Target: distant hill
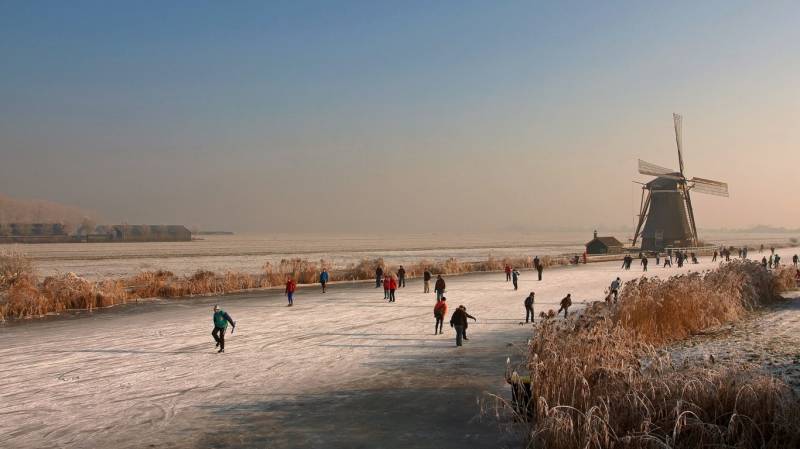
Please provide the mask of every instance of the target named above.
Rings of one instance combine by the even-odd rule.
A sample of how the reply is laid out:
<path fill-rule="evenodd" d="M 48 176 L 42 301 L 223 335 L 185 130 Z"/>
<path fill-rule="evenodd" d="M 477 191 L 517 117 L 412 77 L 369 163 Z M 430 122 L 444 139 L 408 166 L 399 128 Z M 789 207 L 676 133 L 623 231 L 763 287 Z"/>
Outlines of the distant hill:
<path fill-rule="evenodd" d="M 45 200 L 27 199 L 16 199 L 0 193 L 0 223 L 63 223 L 69 232 L 76 230 L 84 220 L 96 221 L 98 217 L 96 213 L 73 206 L 65 205 Z"/>

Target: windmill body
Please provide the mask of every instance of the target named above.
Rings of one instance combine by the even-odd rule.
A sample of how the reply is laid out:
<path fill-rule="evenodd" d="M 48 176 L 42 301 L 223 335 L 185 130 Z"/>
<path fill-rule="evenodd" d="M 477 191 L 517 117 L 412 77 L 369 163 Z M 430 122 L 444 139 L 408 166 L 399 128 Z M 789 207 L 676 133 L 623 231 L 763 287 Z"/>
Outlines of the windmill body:
<path fill-rule="evenodd" d="M 645 185 L 645 189 L 648 191 L 650 202 L 644 227 L 640 235 L 641 243 L 641 249 L 645 251 L 659 251 L 667 247 L 683 247 L 694 246 L 695 241 L 687 211 L 684 204 L 685 200 L 677 180 L 663 177 L 658 177 Z"/>
<path fill-rule="evenodd" d="M 639 173 L 657 177 L 643 185 L 639 217 L 633 240 L 633 247 L 641 238 L 641 250 L 646 251 L 661 251 L 668 247 L 692 247 L 700 245 L 690 195 L 691 190 L 701 193 L 728 197 L 728 188 L 726 183 L 696 177 L 689 179 L 685 178 L 682 148 L 682 117 L 673 113 L 680 171 L 676 171 L 643 161 L 639 159 Z"/>

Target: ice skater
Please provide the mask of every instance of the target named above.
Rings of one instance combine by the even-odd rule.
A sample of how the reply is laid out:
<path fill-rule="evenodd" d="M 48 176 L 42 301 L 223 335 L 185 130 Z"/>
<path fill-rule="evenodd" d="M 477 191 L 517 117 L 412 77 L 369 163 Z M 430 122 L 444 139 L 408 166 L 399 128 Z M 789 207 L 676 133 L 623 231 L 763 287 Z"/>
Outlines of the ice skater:
<path fill-rule="evenodd" d="M 212 320 L 214 324 L 214 328 L 212 332 L 212 336 L 216 343 L 216 347 L 219 348 L 218 353 L 224 353 L 225 342 L 224 339 L 228 323 L 230 323 L 232 327 L 232 333 L 236 325 L 228 313 L 221 309 L 218 305 L 214 305 L 213 310 L 214 311 Z"/>
<path fill-rule="evenodd" d="M 712 262 L 716 262 L 718 256 L 718 252 L 715 249 L 714 253 L 713 251 Z"/>
<path fill-rule="evenodd" d="M 568 310 L 568 308 L 572 305 L 571 294 L 568 293 L 561 301 L 560 304 L 560 308 L 556 314 L 557 316 L 563 309 L 565 319 L 567 318 Z"/>
<path fill-rule="evenodd" d="M 453 313 L 451 316 L 450 323 L 451 328 L 454 328 L 456 332 L 456 346 L 462 346 L 462 340 L 465 339 L 464 335 L 465 329 L 467 322 L 466 312 L 461 308 L 464 306 L 459 306 Z"/>
<path fill-rule="evenodd" d="M 524 303 L 525 308 L 526 312 L 526 323 L 530 322 L 534 322 L 534 309 L 535 293 L 530 291 L 530 294 L 525 298 Z"/>
<path fill-rule="evenodd" d="M 444 280 L 441 275 L 437 275 L 437 279 L 434 288 L 436 295 L 436 297 L 437 301 L 441 299 L 444 295 L 446 287 L 446 284 Z"/>
<path fill-rule="evenodd" d="M 520 275 L 520 272 L 515 268 L 514 268 L 511 273 L 513 286 L 515 291 L 518 290 L 518 279 Z"/>
<path fill-rule="evenodd" d="M 404 288 L 406 285 L 406 271 L 402 265 L 401 264 L 397 272 L 398 280 L 398 288 Z"/>
<path fill-rule="evenodd" d="M 504 269 L 506 276 L 506 282 L 508 282 L 512 280 L 512 269 L 510 265 L 506 264 Z"/>
<path fill-rule="evenodd" d="M 379 288 L 381 285 L 384 276 L 383 269 L 380 265 L 376 269 L 375 275 L 376 283 L 375 288 Z"/>
<path fill-rule="evenodd" d="M 615 303 L 617 302 L 618 298 L 618 292 L 621 285 L 621 280 L 618 276 L 610 285 L 609 289 L 610 291 L 610 295 L 613 294 L 613 299 Z"/>
<path fill-rule="evenodd" d="M 643 256 L 640 263 L 643 269 L 643 273 L 647 271 L 648 263 L 648 258 Z"/>
<path fill-rule="evenodd" d="M 329 280 L 329 274 L 327 270 L 325 269 L 324 268 L 320 274 L 319 281 L 321 285 L 322 291 L 322 293 L 326 293 L 326 287 Z"/>
<path fill-rule="evenodd" d="M 797 254 L 795 254 L 792 259 L 794 268 L 795 267 L 799 266 L 798 265 L 799 258 Z"/>
<path fill-rule="evenodd" d="M 397 286 L 398 288 L 398 282 L 393 275 L 389 279 L 389 302 L 396 302 L 396 295 L 395 297 Z"/>
<path fill-rule="evenodd" d="M 542 281 L 542 276 L 544 267 L 542 263 L 538 260 L 538 256 L 534 261 L 534 263 L 538 276 L 538 281 Z"/>
<path fill-rule="evenodd" d="M 285 294 L 287 295 L 288 303 L 287 307 L 293 306 L 293 300 L 294 294 L 296 290 L 296 282 L 289 276 L 286 283 L 285 288 Z"/>
<path fill-rule="evenodd" d="M 390 282 L 391 282 L 389 274 L 385 274 L 383 279 L 384 299 L 389 300 L 390 300 Z"/>
<path fill-rule="evenodd" d="M 430 282 L 432 278 L 432 275 L 429 269 L 426 269 L 423 274 L 424 289 L 424 293 L 429 293 L 430 291 Z"/>
<path fill-rule="evenodd" d="M 446 297 L 442 297 L 442 299 L 436 303 L 434 307 L 433 312 L 436 322 L 435 323 L 435 328 L 434 335 L 441 334 L 444 332 L 442 330 L 444 317 L 446 316 L 447 310 Z"/>

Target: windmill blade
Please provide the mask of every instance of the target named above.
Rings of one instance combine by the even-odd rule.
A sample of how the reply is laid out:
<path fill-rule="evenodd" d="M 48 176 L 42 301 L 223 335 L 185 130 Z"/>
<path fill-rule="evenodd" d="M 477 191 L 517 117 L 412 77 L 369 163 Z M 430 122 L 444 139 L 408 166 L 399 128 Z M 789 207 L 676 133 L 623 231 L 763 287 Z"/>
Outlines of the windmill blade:
<path fill-rule="evenodd" d="M 675 170 L 670 169 L 638 159 L 638 171 L 642 174 L 660 177 L 668 177 L 674 173 L 675 173 Z"/>
<path fill-rule="evenodd" d="M 683 177 L 684 173 L 684 164 L 682 154 L 682 116 L 678 114 L 673 113 L 674 126 L 677 146 L 679 163 L 680 173 Z"/>
<path fill-rule="evenodd" d="M 727 183 L 696 177 L 691 179 L 692 186 L 692 190 L 697 191 L 695 192 L 719 196 L 728 197 L 729 195 Z"/>

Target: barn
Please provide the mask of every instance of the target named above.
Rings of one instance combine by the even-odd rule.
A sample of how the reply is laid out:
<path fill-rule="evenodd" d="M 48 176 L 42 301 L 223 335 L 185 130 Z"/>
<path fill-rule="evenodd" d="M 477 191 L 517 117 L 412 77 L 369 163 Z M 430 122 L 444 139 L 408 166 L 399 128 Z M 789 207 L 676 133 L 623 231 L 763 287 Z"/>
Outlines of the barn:
<path fill-rule="evenodd" d="M 597 233 L 595 230 L 594 237 L 590 242 L 586 243 L 586 251 L 588 255 L 607 254 L 617 254 L 625 252 L 624 251 L 623 245 L 619 240 L 614 237 L 609 236 L 603 237 L 598 237 Z"/>

